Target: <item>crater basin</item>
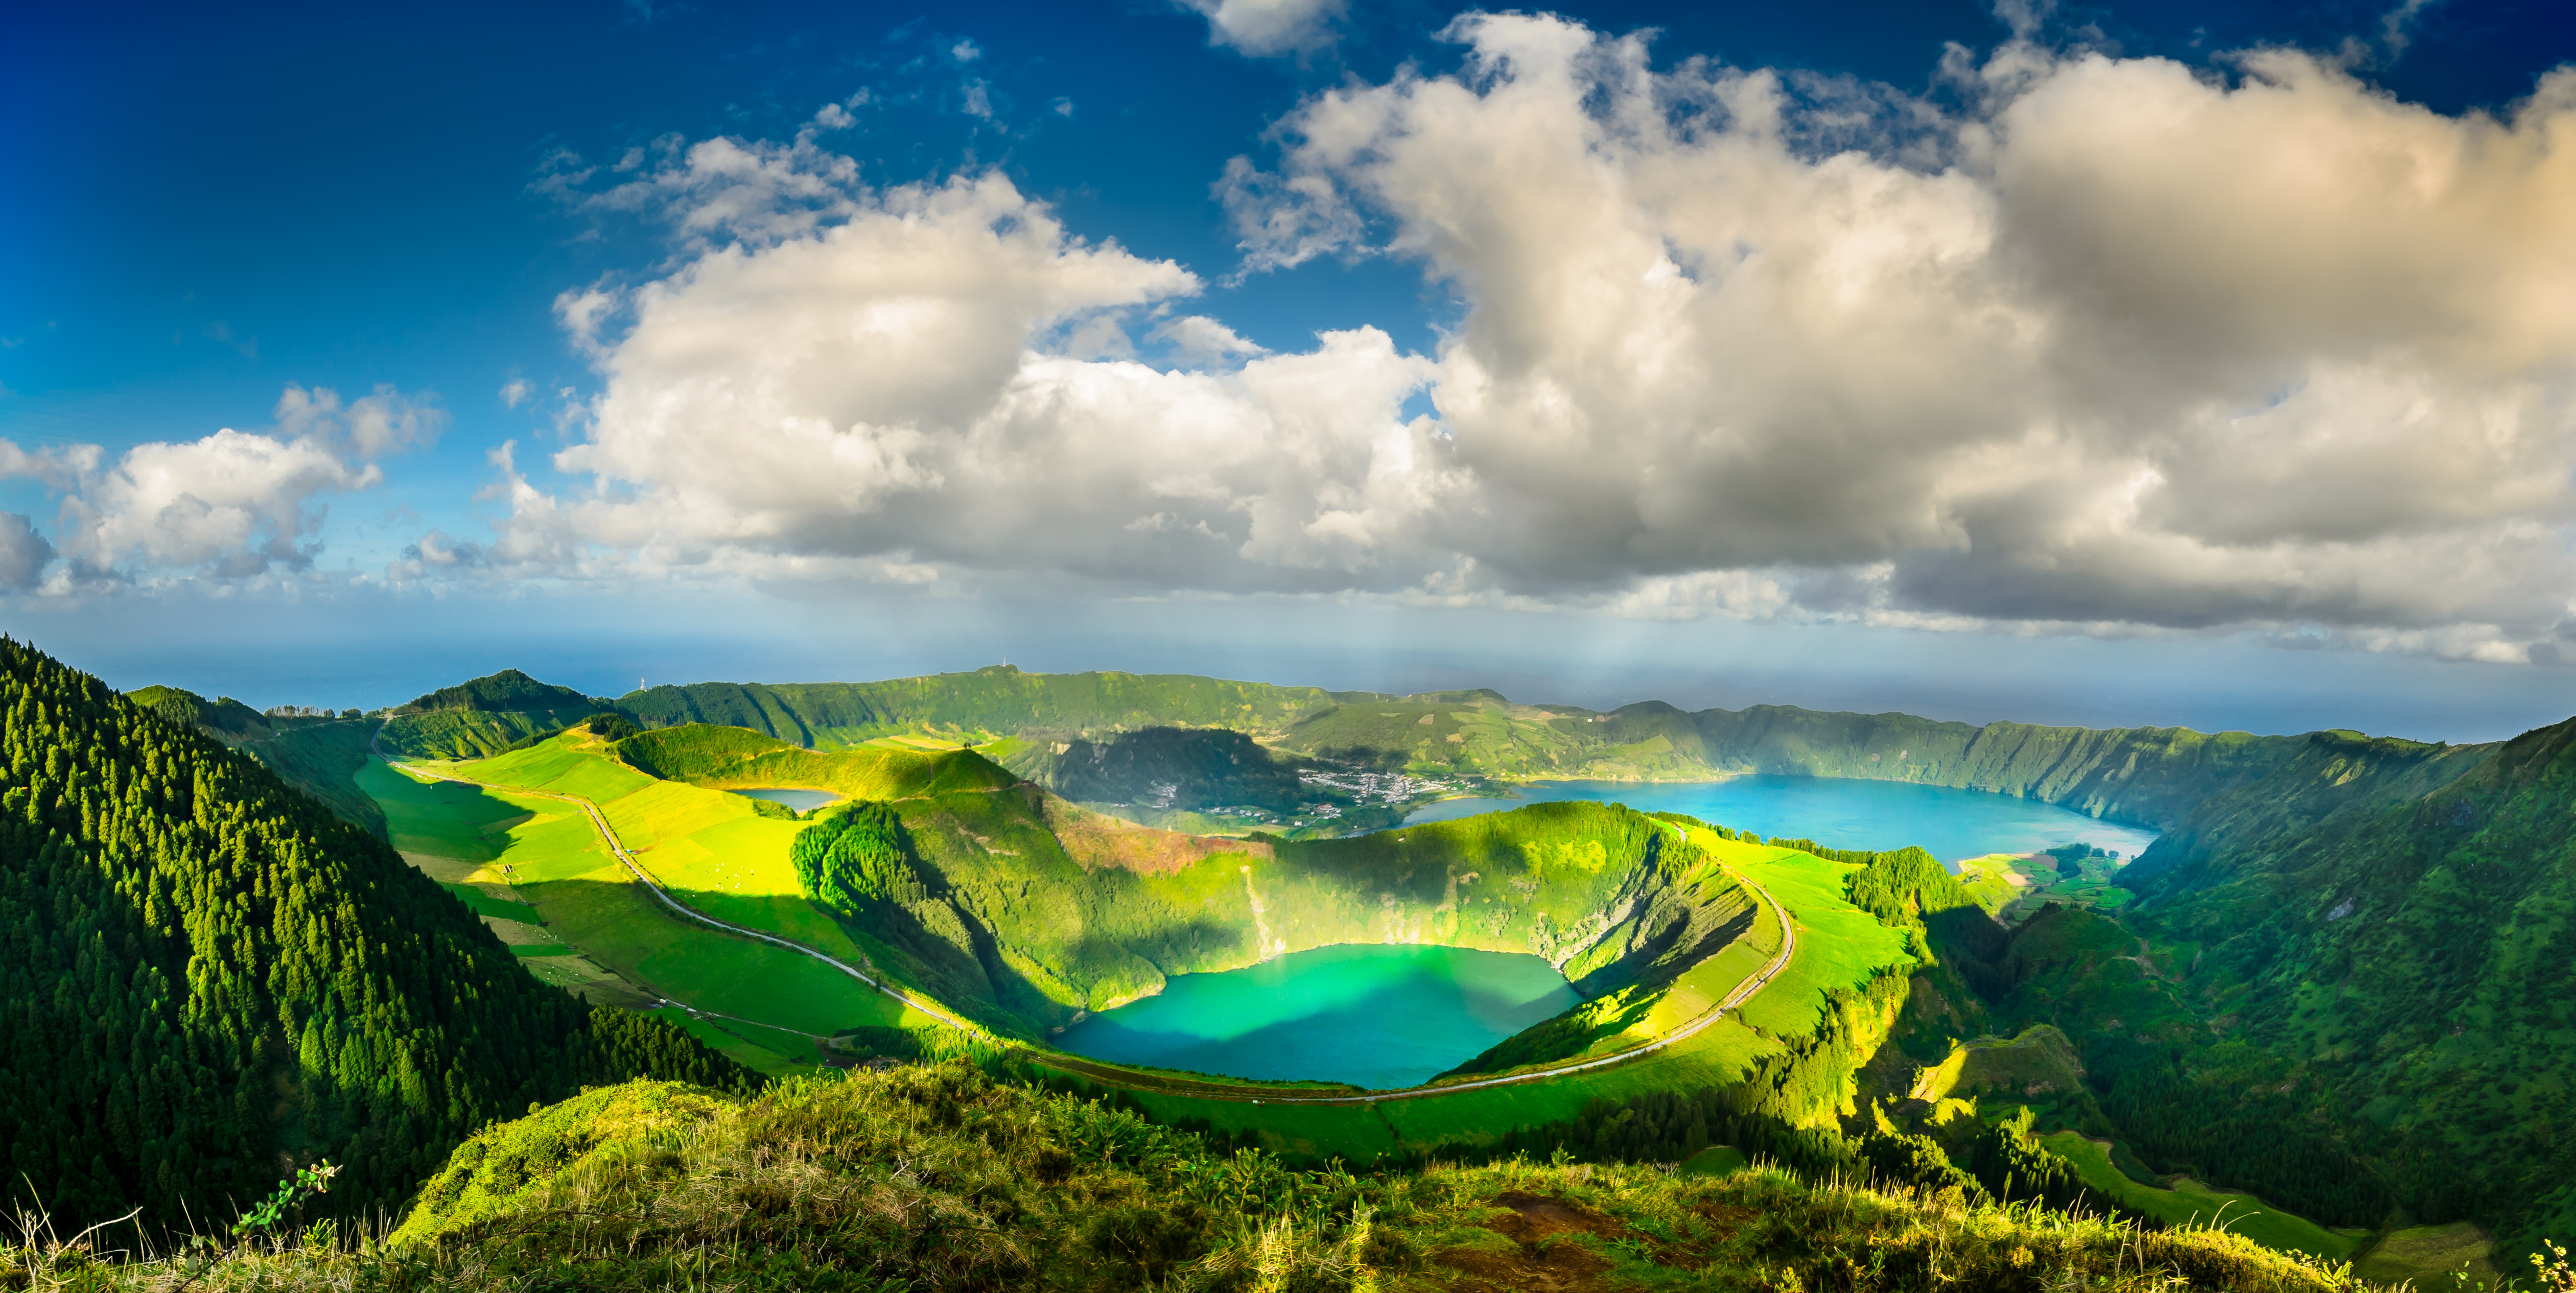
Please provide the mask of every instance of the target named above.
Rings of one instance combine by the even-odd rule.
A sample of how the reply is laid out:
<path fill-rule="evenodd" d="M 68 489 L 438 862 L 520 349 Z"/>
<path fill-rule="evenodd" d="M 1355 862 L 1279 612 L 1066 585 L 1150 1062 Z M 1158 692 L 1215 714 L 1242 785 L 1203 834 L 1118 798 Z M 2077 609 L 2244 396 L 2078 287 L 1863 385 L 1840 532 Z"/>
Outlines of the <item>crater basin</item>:
<path fill-rule="evenodd" d="M 791 788 L 748 788 L 731 790 L 727 793 L 783 804 L 800 813 L 840 802 L 843 797 L 832 792 Z"/>
<path fill-rule="evenodd" d="M 1087 1018 L 1052 1040 L 1064 1050 L 1091 1058 L 1242 1078 L 1335 1080 L 1377 1090 L 1417 1085 L 1577 1003 L 1576 993 L 1546 960 L 1532 955 L 1435 946 L 1347 944 L 1292 953 L 1240 970 L 1170 976 L 1162 993 Z"/>

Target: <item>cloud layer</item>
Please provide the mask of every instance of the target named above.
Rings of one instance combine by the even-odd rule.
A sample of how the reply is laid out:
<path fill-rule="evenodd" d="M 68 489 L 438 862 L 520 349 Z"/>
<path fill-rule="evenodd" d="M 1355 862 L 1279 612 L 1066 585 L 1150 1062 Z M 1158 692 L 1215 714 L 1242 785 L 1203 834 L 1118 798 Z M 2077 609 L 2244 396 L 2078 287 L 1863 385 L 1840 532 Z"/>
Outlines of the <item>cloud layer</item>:
<path fill-rule="evenodd" d="M 275 408 L 275 433 L 248 433 L 226 428 L 194 441 L 142 443 L 107 464 L 100 445 L 80 445 L 32 454 L 0 439 L 0 476 L 37 479 L 61 496 L 56 547 L 22 514 L 0 512 L 0 585 L 25 591 L 47 582 L 47 569 L 60 557 L 49 584 L 58 593 L 93 584 L 192 575 L 228 580 L 309 569 L 320 550 L 325 495 L 368 489 L 384 478 L 374 459 L 434 440 L 447 420 L 433 397 L 406 395 L 387 385 L 346 404 L 329 388 L 288 385 Z"/>
<path fill-rule="evenodd" d="M 1845 616 L 1935 627 L 2052 626 L 2118 633 L 2248 627 L 2495 660 L 2551 656 L 2570 616 L 2570 479 L 2576 471 L 2576 71 L 2555 73 L 2505 118 L 2442 116 L 2373 92 L 2332 63 L 2286 50 L 2246 55 L 2225 84 L 2174 63 L 2055 52 L 2017 39 L 1981 63 L 1954 49 L 1937 103 L 1870 87 L 1692 62 L 1656 70 L 1643 43 L 1543 17 L 1473 15 L 1454 26 L 1464 67 L 1328 91 L 1280 123 L 1273 167 L 1238 161 L 1220 184 L 1254 271 L 1349 254 L 1405 257 L 1467 302 L 1436 356 L 1405 355 L 1364 323 L 1296 354 L 1267 353 L 1179 303 L 1201 289 L 1191 271 L 1077 237 L 998 174 L 877 191 L 817 146 L 716 141 L 669 153 L 612 200 L 666 211 L 685 237 L 679 261 L 641 286 L 568 294 L 561 311 L 604 375 L 581 440 L 553 460 L 581 489 L 541 491 L 506 460 L 512 511 L 488 544 L 432 538 L 414 568 L 838 570 L 899 579 L 1009 570 L 1160 589 L 1359 591 L 1660 615 Z M 1437 417 L 1405 419 L 1406 400 L 1427 390 Z"/>

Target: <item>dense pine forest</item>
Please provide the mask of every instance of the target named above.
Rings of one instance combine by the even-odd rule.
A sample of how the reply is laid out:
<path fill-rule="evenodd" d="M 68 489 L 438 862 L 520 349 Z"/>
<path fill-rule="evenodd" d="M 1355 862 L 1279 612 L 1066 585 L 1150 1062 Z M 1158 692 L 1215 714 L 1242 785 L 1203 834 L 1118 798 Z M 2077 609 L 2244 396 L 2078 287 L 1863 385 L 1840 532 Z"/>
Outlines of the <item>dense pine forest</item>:
<path fill-rule="evenodd" d="M 385 844 L 162 707 L 147 707 L 15 640 L 0 639 L 0 1108 L 7 1193 L 71 1229 L 137 1209 L 155 1227 L 230 1216 L 296 1166 L 328 1158 L 343 1168 L 331 1200 L 353 1214 L 395 1208 L 474 1128 L 597 1083 L 648 1075 L 741 1089 L 748 1075 L 669 1024 L 586 1005 L 531 978 L 474 915 Z"/>

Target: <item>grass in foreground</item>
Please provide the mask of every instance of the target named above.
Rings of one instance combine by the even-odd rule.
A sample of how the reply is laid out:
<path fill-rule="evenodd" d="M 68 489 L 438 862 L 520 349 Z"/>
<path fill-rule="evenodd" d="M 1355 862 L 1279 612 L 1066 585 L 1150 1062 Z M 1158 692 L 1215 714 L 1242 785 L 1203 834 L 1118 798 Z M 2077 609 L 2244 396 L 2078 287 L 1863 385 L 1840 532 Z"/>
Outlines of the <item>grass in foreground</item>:
<path fill-rule="evenodd" d="M 25 1285 L 128 1289 L 627 1290 L 1287 1290 L 1647 1289 L 2150 1293 L 2186 1286 L 2271 1293 L 2352 1289 L 2349 1276 L 2212 1231 L 2145 1231 L 2123 1223 L 1826 1182 L 1759 1167 L 1719 1175 L 1521 1162 L 1376 1175 L 1289 1171 L 1263 1152 L 1211 1155 L 1197 1138 L 1080 1100 L 994 1084 L 964 1063 L 782 1082 L 748 1101 L 671 1083 L 636 1083 L 598 1090 L 489 1129 L 456 1151 L 392 1235 L 362 1244 L 272 1244 L 213 1260 L 84 1265 L 78 1255 L 27 1247 L 12 1254 Z"/>

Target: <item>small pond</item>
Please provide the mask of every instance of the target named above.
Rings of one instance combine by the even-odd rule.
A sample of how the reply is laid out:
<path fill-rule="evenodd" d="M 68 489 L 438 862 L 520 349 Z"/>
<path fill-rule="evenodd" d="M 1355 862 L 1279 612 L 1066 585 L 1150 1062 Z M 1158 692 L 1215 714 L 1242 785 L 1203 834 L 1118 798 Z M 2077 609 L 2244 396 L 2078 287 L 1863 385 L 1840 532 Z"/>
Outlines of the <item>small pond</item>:
<path fill-rule="evenodd" d="M 1677 812 L 1767 837 L 1807 838 L 1831 848 L 1877 851 L 1919 845 L 1951 865 L 1992 853 L 2028 853 L 2080 840 L 2131 859 L 2157 837 L 2153 830 L 2110 823 L 2042 802 L 1986 792 L 1890 781 L 1764 775 L 1710 782 L 1660 783 L 1577 781 L 1535 783 L 1518 787 L 1520 798 L 1455 799 L 1430 804 L 1406 817 L 1406 824 L 1450 819 L 1547 800 L 1618 802 L 1643 811 Z"/>
<path fill-rule="evenodd" d="M 843 797 L 830 792 L 790 788 L 731 789 L 730 793 L 781 804 L 801 813 L 840 802 Z"/>
<path fill-rule="evenodd" d="M 1574 991 L 1547 961 L 1537 956 L 1437 946 L 1346 944 L 1293 953 L 1240 970 L 1172 976 L 1161 994 L 1092 1016 L 1053 1039 L 1064 1050 L 1096 1059 L 1258 1079 L 1327 1079 L 1379 1090 L 1417 1085 L 1578 1002 Z"/>

